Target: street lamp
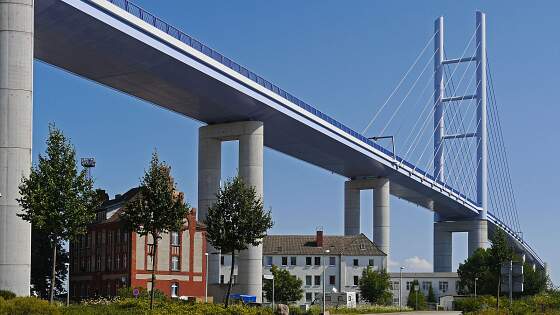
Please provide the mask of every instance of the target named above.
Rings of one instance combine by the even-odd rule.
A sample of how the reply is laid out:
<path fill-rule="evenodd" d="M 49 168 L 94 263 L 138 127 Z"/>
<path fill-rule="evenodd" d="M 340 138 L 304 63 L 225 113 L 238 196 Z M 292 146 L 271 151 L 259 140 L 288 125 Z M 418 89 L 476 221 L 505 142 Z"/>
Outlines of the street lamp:
<path fill-rule="evenodd" d="M 68 262 L 64 263 L 64 264 L 67 270 L 67 286 L 66 303 L 67 308 L 69 305 L 69 300 L 70 282 L 70 267 L 69 269 L 70 264 Z"/>
<path fill-rule="evenodd" d="M 325 314 L 326 312 L 326 300 L 325 283 L 325 273 L 326 269 L 325 265 L 326 255 L 327 255 L 331 252 L 330 251 L 328 248 L 326 251 L 325 249 L 325 255 L 323 255 L 323 297 L 322 310 L 322 314 Z"/>
<path fill-rule="evenodd" d="M 400 268 L 400 273 L 399 290 L 399 309 L 402 310 L 402 275 L 403 269 L 406 267 L 402 266 Z"/>
<path fill-rule="evenodd" d="M 477 294 L 477 283 L 478 277 L 475 277 L 474 282 L 474 296 L 476 300 Z"/>
<path fill-rule="evenodd" d="M 275 298 L 275 290 L 274 275 L 272 274 L 270 275 L 263 275 L 264 279 L 268 280 L 272 280 L 272 308 L 274 314 Z"/>

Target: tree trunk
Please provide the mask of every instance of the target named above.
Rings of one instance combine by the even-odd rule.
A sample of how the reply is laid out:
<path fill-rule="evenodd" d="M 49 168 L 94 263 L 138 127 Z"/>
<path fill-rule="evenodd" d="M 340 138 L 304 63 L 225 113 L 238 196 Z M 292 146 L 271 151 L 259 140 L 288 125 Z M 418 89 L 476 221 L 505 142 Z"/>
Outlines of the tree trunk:
<path fill-rule="evenodd" d="M 156 264 L 157 259 L 157 255 L 158 239 L 157 237 L 153 235 L 153 249 L 152 270 L 152 285 L 150 295 L 150 310 L 154 309 L 153 308 L 153 303 L 156 279 L 155 274 L 157 263 Z"/>
<path fill-rule="evenodd" d="M 54 241 L 51 241 L 53 247 L 52 260 L 52 270 L 51 274 L 50 293 L 50 303 L 53 303 L 54 299 L 54 289 L 56 285 L 56 266 L 57 246 L 57 238 L 55 237 Z"/>
<path fill-rule="evenodd" d="M 225 307 L 227 308 L 229 304 L 229 300 L 231 292 L 233 276 L 234 272 L 235 262 L 235 252 L 233 249 L 231 256 L 231 266 L 230 275 L 229 279 L 227 292 L 225 300 Z"/>

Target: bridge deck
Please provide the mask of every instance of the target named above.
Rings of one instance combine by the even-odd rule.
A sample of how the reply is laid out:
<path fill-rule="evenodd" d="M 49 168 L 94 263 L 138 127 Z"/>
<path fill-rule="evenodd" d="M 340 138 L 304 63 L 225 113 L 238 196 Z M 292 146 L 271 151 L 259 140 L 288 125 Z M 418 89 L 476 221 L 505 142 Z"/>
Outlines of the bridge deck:
<path fill-rule="evenodd" d="M 394 159 L 389 151 L 262 78 L 219 53 L 141 9 L 123 0 L 37 0 L 35 4 L 35 58 L 75 74 L 208 124 L 246 120 L 263 120 L 265 128 L 265 146 L 349 178 L 364 177 L 389 177 L 391 181 L 391 194 L 437 212 L 445 219 L 461 219 L 475 217 L 480 209 L 475 203 L 445 184 L 434 180 L 432 176 L 398 157 Z"/>

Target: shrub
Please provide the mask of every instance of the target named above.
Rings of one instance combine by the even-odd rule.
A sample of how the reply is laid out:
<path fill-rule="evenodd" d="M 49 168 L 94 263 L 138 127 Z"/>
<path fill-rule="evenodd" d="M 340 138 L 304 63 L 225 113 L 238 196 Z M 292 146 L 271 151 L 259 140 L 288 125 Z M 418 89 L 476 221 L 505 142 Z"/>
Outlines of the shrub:
<path fill-rule="evenodd" d="M 8 300 L 16 297 L 16 294 L 8 290 L 0 290 L 0 298 L 1 296 L 4 300 Z"/>
<path fill-rule="evenodd" d="M 16 297 L 8 300 L 0 299 L 0 314 L 21 315 L 33 314 L 34 315 L 60 315 L 62 314 L 58 306 L 49 304 L 47 301 L 38 299 L 34 297 Z"/>
<path fill-rule="evenodd" d="M 119 289 L 118 288 L 117 295 L 118 297 L 123 298 L 134 298 L 133 292 L 134 288 L 128 287 L 124 287 Z M 139 294 L 138 298 L 150 298 L 150 291 L 143 287 L 137 287 L 138 291 L 139 289 Z M 154 299 L 165 300 L 167 299 L 167 296 L 161 291 L 157 289 L 155 289 L 154 294 Z"/>

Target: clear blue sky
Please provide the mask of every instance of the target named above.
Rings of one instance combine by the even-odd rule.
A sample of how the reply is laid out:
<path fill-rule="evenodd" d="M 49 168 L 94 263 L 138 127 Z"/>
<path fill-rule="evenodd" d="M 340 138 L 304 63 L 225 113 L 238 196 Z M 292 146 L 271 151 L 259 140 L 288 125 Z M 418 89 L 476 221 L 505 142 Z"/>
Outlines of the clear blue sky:
<path fill-rule="evenodd" d="M 556 199 L 557 181 L 560 177 L 557 165 L 560 108 L 555 94 L 560 82 L 560 43 L 557 39 L 560 21 L 557 16 L 560 6 L 557 2 L 441 1 L 256 1 L 230 2 L 224 1 L 136 0 L 141 6 L 275 83 L 356 130 L 361 130 L 390 93 L 433 31 L 433 19 L 442 14 L 446 19 L 446 43 L 449 54 L 460 55 L 467 37 L 473 32 L 475 11 L 480 8 L 488 14 L 488 55 L 491 60 L 506 142 L 525 236 L 549 265 L 555 282 L 560 281 L 558 239 L 559 206 Z M 73 141 L 80 157 L 92 156 L 98 159 L 94 174 L 98 186 L 113 195 L 137 185 L 153 149 L 157 148 L 162 158 L 172 165 L 176 181 L 192 205 L 196 207 L 197 171 L 197 131 L 199 123 L 71 75 L 41 63 L 35 62 L 34 162 L 38 153 L 43 152 L 48 122 L 55 122 Z M 265 153 L 265 205 L 272 207 L 275 225 L 271 233 L 314 233 L 316 226 L 323 226 L 327 234 L 343 234 L 343 178 L 326 171 L 267 149 Z M 432 212 L 392 198 L 392 265 L 405 264 L 418 270 L 430 269 L 432 258 Z M 363 192 L 362 197 L 362 230 L 371 238 L 372 220 L 372 192 Z M 236 144 L 226 143 L 223 157 L 224 177 L 233 175 L 237 166 Z M 466 235 L 455 235 L 454 261 L 455 265 L 466 257 Z"/>

